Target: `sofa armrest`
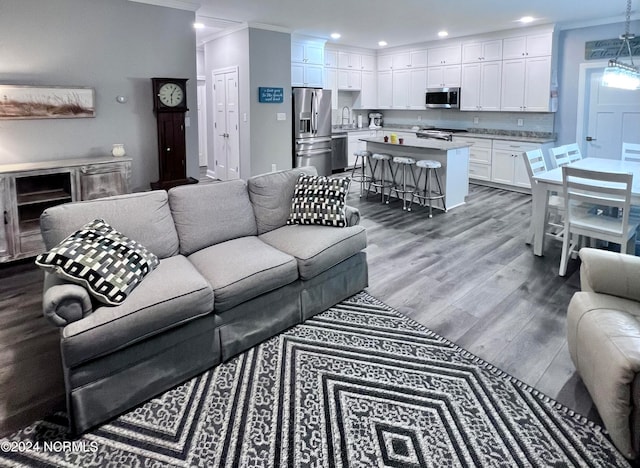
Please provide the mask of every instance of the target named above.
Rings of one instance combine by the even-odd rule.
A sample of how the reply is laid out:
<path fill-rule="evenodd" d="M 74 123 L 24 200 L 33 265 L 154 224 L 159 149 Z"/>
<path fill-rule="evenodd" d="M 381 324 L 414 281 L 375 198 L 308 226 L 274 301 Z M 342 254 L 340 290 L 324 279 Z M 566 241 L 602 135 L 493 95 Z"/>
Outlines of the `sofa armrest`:
<path fill-rule="evenodd" d="M 602 250 L 587 248 L 582 248 L 579 254 L 582 261 L 580 272 L 581 290 L 616 296 L 640 302 L 640 257 Z"/>
<path fill-rule="evenodd" d="M 79 285 L 64 282 L 53 275 L 46 273 L 44 285 L 43 302 L 43 315 L 54 325 L 58 327 L 63 327 L 70 323 L 79 320 L 93 312 L 92 303 L 89 294 L 85 288 Z"/>
<path fill-rule="evenodd" d="M 345 208 L 345 212 L 346 216 L 347 226 L 354 226 L 359 224 L 360 218 L 360 213 L 358 209 L 357 208 L 346 205 Z"/>

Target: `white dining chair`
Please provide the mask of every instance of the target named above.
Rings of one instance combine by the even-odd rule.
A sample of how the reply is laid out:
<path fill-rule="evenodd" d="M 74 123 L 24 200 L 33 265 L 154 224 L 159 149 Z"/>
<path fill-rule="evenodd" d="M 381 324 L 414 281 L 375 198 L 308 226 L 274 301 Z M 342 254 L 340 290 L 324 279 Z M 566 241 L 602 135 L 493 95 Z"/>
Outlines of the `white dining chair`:
<path fill-rule="evenodd" d="M 602 172 L 562 166 L 565 204 L 565 228 L 559 272 L 559 276 L 565 276 L 570 256 L 580 245 L 582 237 L 601 240 L 621 245 L 621 251 L 634 255 L 636 231 L 638 227 L 638 221 L 630 221 L 629 213 L 633 174 Z"/>
<path fill-rule="evenodd" d="M 549 151 L 551 162 L 554 168 L 561 167 L 571 163 L 567 150 L 565 145 L 554 147 L 549 149 Z"/>
<path fill-rule="evenodd" d="M 563 211 L 564 213 L 564 200 L 562 196 L 553 194 L 549 196 L 546 217 L 546 221 L 545 234 L 555 239 L 562 240 L 564 228 Z M 536 183 L 534 176 L 544 173 L 548 170 L 542 149 L 536 149 L 525 152 L 525 164 L 532 189 Z M 529 243 L 533 243 L 533 230 L 530 230 L 529 238 Z"/>
<path fill-rule="evenodd" d="M 622 145 L 622 154 L 621 158 L 623 161 L 640 162 L 640 144 L 629 143 L 623 142 Z"/>
<path fill-rule="evenodd" d="M 570 162 L 574 162 L 582 159 L 582 156 L 580 148 L 578 144 L 576 143 L 572 143 L 570 144 L 564 145 L 565 150 Z"/>

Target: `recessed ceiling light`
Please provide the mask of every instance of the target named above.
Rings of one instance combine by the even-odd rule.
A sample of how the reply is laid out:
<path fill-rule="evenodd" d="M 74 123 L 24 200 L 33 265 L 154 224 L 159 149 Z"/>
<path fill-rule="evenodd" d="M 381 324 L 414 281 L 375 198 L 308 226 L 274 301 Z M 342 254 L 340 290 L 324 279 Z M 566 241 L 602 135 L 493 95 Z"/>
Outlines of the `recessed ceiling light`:
<path fill-rule="evenodd" d="M 383 47 L 388 45 L 386 41 L 379 41 L 378 44 L 378 46 Z"/>
<path fill-rule="evenodd" d="M 448 36 L 448 32 L 446 31 L 439 31 L 438 34 L 439 37 L 444 38 L 442 37 L 446 37 Z"/>
<path fill-rule="evenodd" d="M 530 16 L 525 16 L 521 18 L 518 21 L 525 24 L 533 22 L 536 19 Z"/>
<path fill-rule="evenodd" d="M 193 27 L 196 29 L 204 29 L 205 25 L 202 23 L 197 22 L 193 24 Z"/>
<path fill-rule="evenodd" d="M 341 34 L 339 33 L 333 33 L 330 35 L 332 39 L 339 39 L 341 36 Z"/>

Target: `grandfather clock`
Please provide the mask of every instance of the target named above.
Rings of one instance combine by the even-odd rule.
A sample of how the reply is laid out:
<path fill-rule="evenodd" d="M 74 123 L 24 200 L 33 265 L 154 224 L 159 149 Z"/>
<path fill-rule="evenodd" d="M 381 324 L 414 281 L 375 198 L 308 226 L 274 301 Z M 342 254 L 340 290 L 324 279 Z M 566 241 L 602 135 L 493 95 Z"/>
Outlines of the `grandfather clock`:
<path fill-rule="evenodd" d="M 179 185 L 198 183 L 196 179 L 186 176 L 186 150 L 185 127 L 185 112 L 189 110 L 186 105 L 186 85 L 187 79 L 163 78 L 152 78 L 154 110 L 157 121 L 159 171 L 159 181 L 151 183 L 151 189 L 167 189 Z"/>

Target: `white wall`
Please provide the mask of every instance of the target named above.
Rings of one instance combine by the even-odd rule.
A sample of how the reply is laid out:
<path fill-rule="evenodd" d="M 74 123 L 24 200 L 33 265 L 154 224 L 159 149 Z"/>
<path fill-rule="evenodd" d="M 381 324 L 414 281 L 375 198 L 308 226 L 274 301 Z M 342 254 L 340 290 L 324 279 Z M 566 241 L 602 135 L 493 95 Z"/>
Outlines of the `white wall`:
<path fill-rule="evenodd" d="M 0 84 L 81 86 L 94 87 L 96 94 L 96 117 L 88 119 L 0 120 L 0 164 L 108 155 L 113 143 L 123 143 L 133 162 L 132 183 L 134 190 L 148 189 L 150 182 L 158 179 L 157 129 L 152 103 L 151 77 L 170 77 L 189 78 L 187 93 L 191 124 L 186 133 L 187 145 L 187 171 L 190 176 L 198 177 L 198 142 L 197 133 L 195 33 L 192 26 L 196 14 L 192 12 L 118 0 L 12 0 L 0 3 Z M 117 95 L 128 96 L 128 102 L 120 105 L 115 99 Z"/>
<path fill-rule="evenodd" d="M 576 141 L 579 68 L 581 63 L 589 62 L 585 58 L 585 41 L 614 39 L 624 32 L 625 27 L 624 23 L 619 23 L 561 31 L 559 38 L 559 58 L 558 65 L 559 95 L 559 105 L 556 120 L 556 131 L 558 135 L 558 144 L 566 144 Z M 630 26 L 630 31 L 640 35 L 640 21 L 631 21 Z M 624 53 L 623 62 L 629 62 L 628 54 Z M 634 61 L 638 65 L 639 59 Z"/>

